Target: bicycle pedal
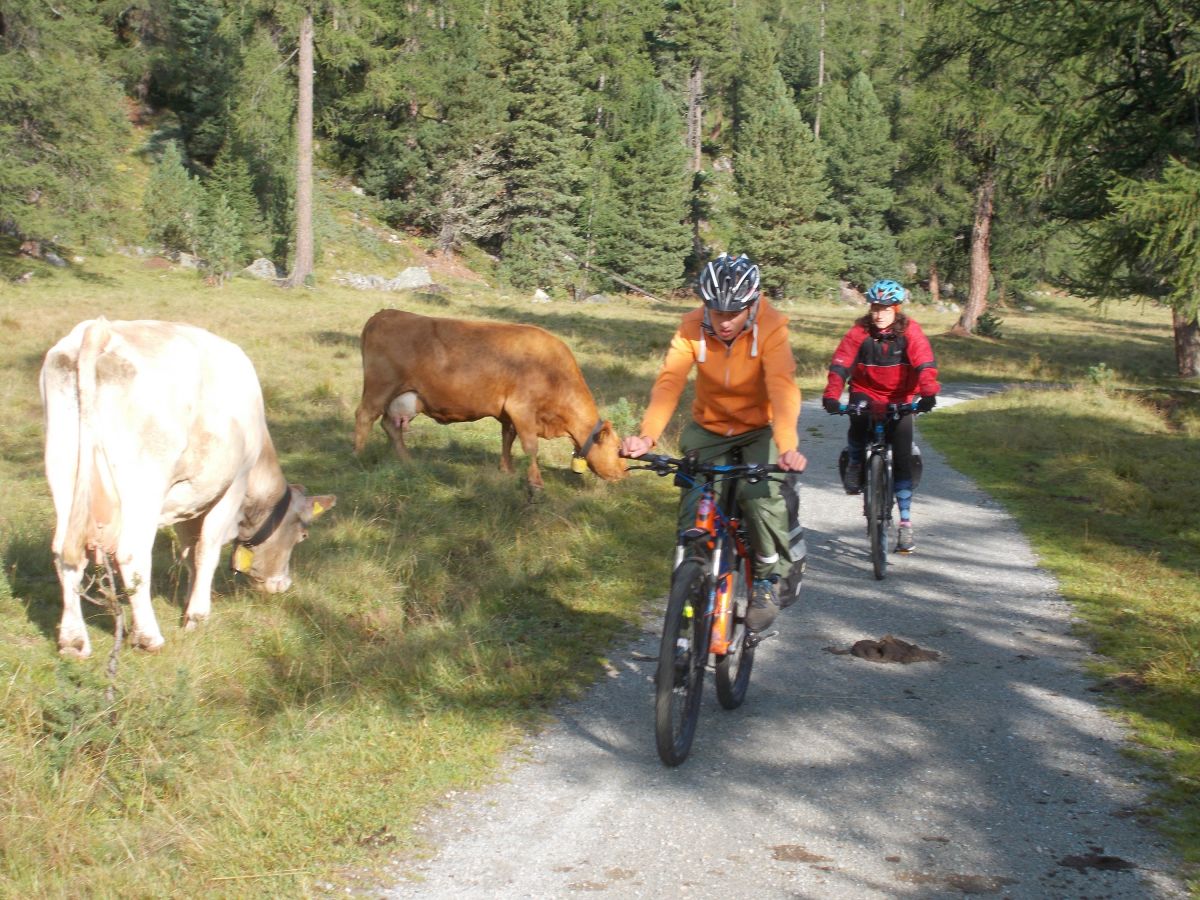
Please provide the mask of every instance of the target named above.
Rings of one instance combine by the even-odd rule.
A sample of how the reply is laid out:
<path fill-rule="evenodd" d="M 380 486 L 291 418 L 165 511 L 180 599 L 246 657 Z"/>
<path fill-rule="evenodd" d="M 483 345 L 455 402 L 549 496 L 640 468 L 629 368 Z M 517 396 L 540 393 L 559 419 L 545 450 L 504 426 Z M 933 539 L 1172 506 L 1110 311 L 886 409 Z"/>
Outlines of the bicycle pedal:
<path fill-rule="evenodd" d="M 764 641 L 779 634 L 778 630 L 773 630 L 768 632 L 756 633 L 748 634 L 745 640 L 744 645 L 746 649 L 751 649 L 757 646 Z"/>

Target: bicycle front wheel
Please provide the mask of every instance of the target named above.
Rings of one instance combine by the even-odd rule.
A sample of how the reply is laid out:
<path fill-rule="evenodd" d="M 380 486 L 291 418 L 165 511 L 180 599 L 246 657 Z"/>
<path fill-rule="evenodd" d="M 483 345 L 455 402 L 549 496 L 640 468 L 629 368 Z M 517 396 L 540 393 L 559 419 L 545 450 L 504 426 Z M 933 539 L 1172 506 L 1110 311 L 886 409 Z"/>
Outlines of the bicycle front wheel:
<path fill-rule="evenodd" d="M 715 669 L 715 682 L 717 697 L 722 707 L 730 710 L 738 708 L 745 699 L 753 664 L 755 646 L 746 642 L 750 636 L 745 627 L 745 616 L 748 609 L 749 594 L 742 560 L 738 560 L 737 570 L 733 574 L 732 598 L 735 612 L 731 618 L 732 638 L 729 651 L 718 658 Z"/>
<path fill-rule="evenodd" d="M 872 561 L 875 578 L 881 580 L 886 577 L 888 548 L 888 532 L 890 497 L 887 480 L 886 461 L 883 454 L 876 454 L 871 456 L 868 467 L 868 524 Z"/>
<path fill-rule="evenodd" d="M 708 653 L 708 638 L 705 615 L 708 581 L 703 561 L 688 558 L 675 569 L 663 627 L 656 680 L 655 727 L 658 753 L 665 764 L 676 767 L 686 759 L 691 747 L 698 721 L 704 674 Z"/>

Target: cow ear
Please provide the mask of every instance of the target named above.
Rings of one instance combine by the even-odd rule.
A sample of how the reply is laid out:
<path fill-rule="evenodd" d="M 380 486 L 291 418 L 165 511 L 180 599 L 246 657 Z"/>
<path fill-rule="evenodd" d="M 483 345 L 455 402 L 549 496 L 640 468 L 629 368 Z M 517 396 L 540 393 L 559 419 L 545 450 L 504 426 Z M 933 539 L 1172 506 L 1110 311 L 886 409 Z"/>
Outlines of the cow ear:
<path fill-rule="evenodd" d="M 309 499 L 312 507 L 312 518 L 314 519 L 321 515 L 322 513 L 336 505 L 336 495 L 322 495 L 315 497 Z"/>
<path fill-rule="evenodd" d="M 300 492 L 301 495 L 306 495 L 306 491 L 305 487 L 301 484 L 295 483 L 291 483 L 290 487 Z"/>

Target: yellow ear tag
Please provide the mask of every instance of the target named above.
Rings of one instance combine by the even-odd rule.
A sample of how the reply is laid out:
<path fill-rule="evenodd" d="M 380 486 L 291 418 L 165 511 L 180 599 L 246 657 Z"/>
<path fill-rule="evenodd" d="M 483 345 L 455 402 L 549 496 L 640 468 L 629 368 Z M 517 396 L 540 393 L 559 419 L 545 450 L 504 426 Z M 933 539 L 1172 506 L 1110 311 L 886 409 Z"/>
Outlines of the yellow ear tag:
<path fill-rule="evenodd" d="M 235 571 L 244 574 L 250 570 L 253 559 L 253 551 L 243 546 L 238 546 L 233 552 L 232 567 Z"/>
<path fill-rule="evenodd" d="M 313 510 L 312 517 L 315 518 L 325 511 L 327 509 L 315 500 L 313 503 Z"/>
<path fill-rule="evenodd" d="M 582 474 L 586 472 L 588 467 L 586 458 L 582 457 L 574 456 L 571 461 L 571 471 L 577 474 Z"/>

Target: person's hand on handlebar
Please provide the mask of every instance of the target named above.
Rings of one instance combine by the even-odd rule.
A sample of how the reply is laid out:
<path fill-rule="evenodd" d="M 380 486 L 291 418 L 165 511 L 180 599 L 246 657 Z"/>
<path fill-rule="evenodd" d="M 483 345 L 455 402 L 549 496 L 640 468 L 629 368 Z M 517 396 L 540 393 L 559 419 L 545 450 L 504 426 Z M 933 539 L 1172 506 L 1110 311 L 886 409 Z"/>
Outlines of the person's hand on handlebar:
<path fill-rule="evenodd" d="M 777 464 L 780 468 L 786 471 L 797 472 L 803 472 L 806 467 L 807 463 L 806 457 L 796 449 L 791 449 L 783 453 L 778 457 Z"/>
<path fill-rule="evenodd" d="M 633 458 L 638 458 L 644 455 L 652 449 L 654 442 L 645 436 L 638 436 L 632 435 L 623 439 L 620 445 L 619 454 L 622 457 Z"/>
<path fill-rule="evenodd" d="M 936 395 L 926 395 L 921 397 L 916 406 L 916 411 L 920 413 L 928 413 L 935 407 L 937 398 Z"/>
<path fill-rule="evenodd" d="M 837 398 L 829 397 L 824 397 L 822 400 L 822 405 L 825 411 L 832 415 L 836 415 L 840 413 L 841 409 L 840 403 Z"/>

